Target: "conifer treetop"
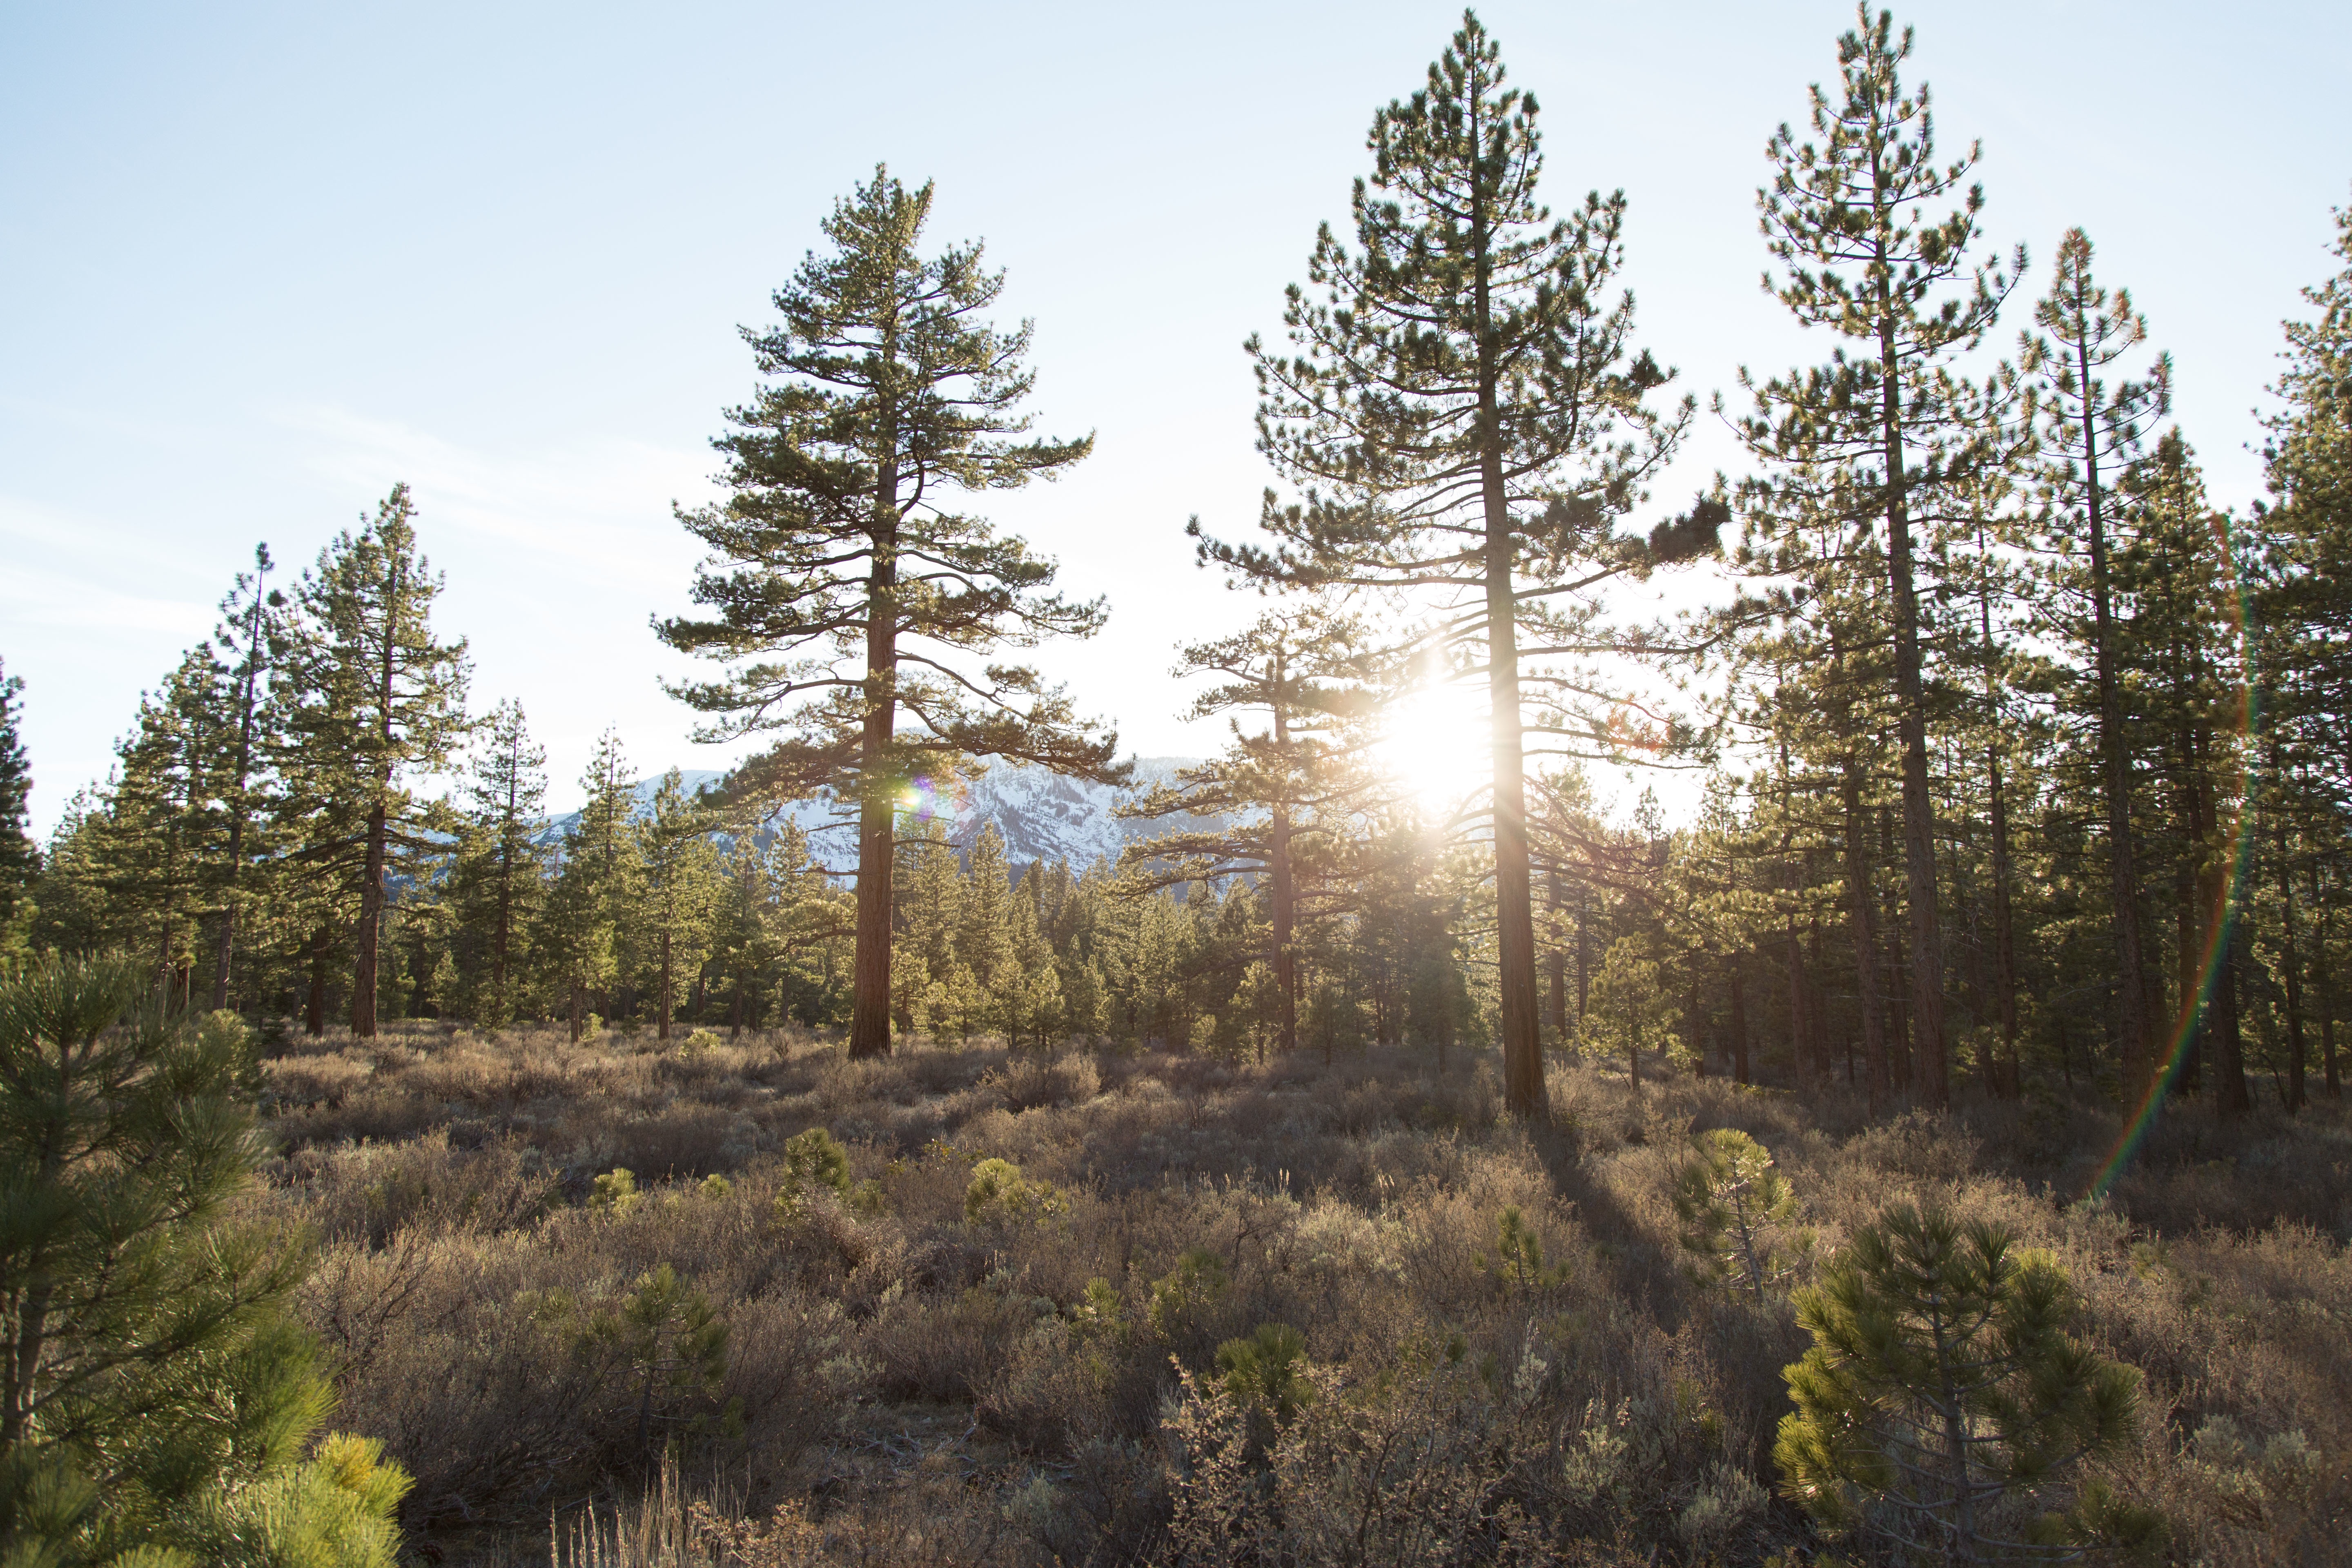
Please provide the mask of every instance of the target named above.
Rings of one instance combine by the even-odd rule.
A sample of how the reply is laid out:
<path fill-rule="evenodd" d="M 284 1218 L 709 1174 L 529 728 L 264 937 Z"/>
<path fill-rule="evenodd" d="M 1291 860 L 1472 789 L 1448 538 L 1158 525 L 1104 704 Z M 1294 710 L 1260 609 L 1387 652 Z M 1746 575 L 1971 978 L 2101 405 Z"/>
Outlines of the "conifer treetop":
<path fill-rule="evenodd" d="M 1632 345 L 1633 296 L 1604 297 L 1622 263 L 1623 193 L 1591 193 L 1570 216 L 1556 218 L 1536 197 L 1542 163 L 1536 99 L 1506 83 L 1498 45 L 1468 11 L 1423 90 L 1377 110 L 1368 141 L 1375 169 L 1352 189 L 1353 250 L 1323 224 L 1309 261 L 1308 287 L 1289 286 L 1284 316 L 1290 354 L 1248 341 L 1260 391 L 1258 449 L 1306 494 L 1292 503 L 1268 489 L 1260 519 L 1275 545 L 1223 544 L 1192 525 L 1201 554 L 1262 584 L 1381 589 L 1475 585 L 1486 571 L 1482 462 L 1496 447 L 1525 583 L 1518 597 L 1534 600 L 1652 563 L 1642 540 L 1611 538 L 1611 523 L 1645 499 L 1643 484 L 1670 456 L 1692 408 L 1660 414 L 1643 400 L 1674 374 Z M 1676 558 L 1706 544 L 1661 536 L 1658 559 Z M 1482 372 L 1492 372 L 1492 405 L 1481 398 Z"/>
<path fill-rule="evenodd" d="M 1002 291 L 1003 273 L 984 268 L 980 244 L 952 246 L 927 259 L 917 249 L 934 199 L 930 184 L 910 192 L 880 165 L 821 226 L 833 249 L 810 253 L 773 300 L 782 323 L 741 331 L 769 384 L 726 415 L 732 427 L 712 443 L 727 458 L 724 501 L 676 514 L 713 553 L 698 570 L 691 596 L 708 614 L 656 621 L 656 632 L 673 647 L 730 665 L 723 679 L 671 683 L 671 692 L 709 718 L 698 735 L 710 741 L 775 731 L 792 737 L 762 766 L 786 794 L 854 772 L 873 675 L 864 665 L 876 616 L 888 623 L 888 696 L 910 724 L 898 732 L 899 754 L 1008 754 L 1084 773 L 1108 769 L 1113 746 L 1027 667 L 980 660 L 995 652 L 1098 631 L 1107 606 L 1052 593 L 1057 565 L 982 518 L 951 508 L 952 498 L 1052 479 L 1092 451 L 1093 437 L 1028 439 L 1032 324 L 999 331 L 984 317 Z"/>

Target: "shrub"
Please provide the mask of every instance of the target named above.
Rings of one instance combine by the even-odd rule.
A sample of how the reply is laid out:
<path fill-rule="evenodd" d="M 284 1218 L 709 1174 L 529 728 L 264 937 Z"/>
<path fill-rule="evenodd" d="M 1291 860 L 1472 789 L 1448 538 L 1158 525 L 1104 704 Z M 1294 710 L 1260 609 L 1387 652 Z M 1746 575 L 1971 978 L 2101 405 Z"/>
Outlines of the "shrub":
<path fill-rule="evenodd" d="M 1223 1260 L 1214 1253 L 1196 1247 L 1182 1252 L 1172 1270 L 1153 1283 L 1147 1315 L 1153 1331 L 1163 1339 L 1175 1340 L 1193 1331 L 1202 1314 L 1223 1298 L 1229 1287 L 1229 1274 Z"/>
<path fill-rule="evenodd" d="M 1306 1365 L 1304 1335 L 1289 1325 L 1276 1322 L 1259 1325 L 1248 1338 L 1226 1341 L 1217 1349 L 1216 1359 L 1226 1393 L 1237 1402 L 1261 1404 L 1279 1422 L 1287 1422 L 1300 1405 L 1311 1400 L 1314 1391 L 1304 1376 Z"/>
<path fill-rule="evenodd" d="M 1547 1266 L 1542 1242 L 1517 1205 L 1506 1205 L 1497 1215 L 1495 1243 L 1496 1251 L 1492 1259 L 1483 1253 L 1473 1255 L 1476 1268 L 1494 1276 L 1506 1288 L 1528 1291 L 1550 1289 L 1567 1282 L 1571 1269 L 1567 1262 Z"/>
<path fill-rule="evenodd" d="M 1999 1226 L 1903 1205 L 1860 1231 L 1818 1287 L 1798 1294 L 1798 1320 L 1816 1342 L 1785 1373 L 1796 1410 L 1781 1421 L 1774 1451 L 1789 1496 L 1830 1527 L 1868 1526 L 1944 1562 L 1979 1563 L 1994 1553 L 2059 1559 L 2096 1537 L 2147 1541 L 2158 1521 L 2116 1504 L 2096 1486 L 2084 1488 L 2069 1514 L 2021 1518 L 2027 1494 L 2054 1484 L 2082 1458 L 2116 1451 L 2131 1438 L 2137 1417 L 2138 1374 L 2097 1356 L 2068 1335 L 2078 1304 L 2056 1261 L 2045 1253 L 2020 1252 Z"/>
<path fill-rule="evenodd" d="M 846 1152 L 825 1128 L 813 1126 L 786 1141 L 782 1150 L 784 1174 L 779 1203 L 788 1198 L 796 1202 L 820 1188 L 845 1195 L 850 1187 L 850 1170 Z"/>
<path fill-rule="evenodd" d="M 632 1172 L 626 1168 L 615 1167 L 612 1172 L 593 1178 L 589 1202 L 591 1208 L 609 1213 L 617 1218 L 627 1215 L 638 1205 L 643 1197 Z"/>
<path fill-rule="evenodd" d="M 310 1339 L 290 1321 L 291 1298 L 308 1268 L 308 1251 L 228 1217 L 250 1182 L 258 1147 L 248 1108 L 256 1067 L 246 1028 L 228 1012 L 194 1022 L 152 1004 L 152 967 L 131 960 L 58 958 L 0 972 L 0 1347 L 13 1371 L 0 1405 L 0 1556 L 13 1563 L 68 1563 L 123 1558 L 155 1565 L 264 1561 L 298 1567 L 390 1568 L 398 1540 L 391 1517 L 409 1480 L 371 1441 L 331 1436 L 303 1458 L 332 1400 Z"/>
<path fill-rule="evenodd" d="M 1016 1165 L 999 1157 L 978 1162 L 965 1191 L 963 1208 L 968 1223 L 1016 1222 L 1059 1212 L 1066 1206 L 1051 1184 L 1025 1179 Z"/>
<path fill-rule="evenodd" d="M 1781 1241 L 1797 1212 L 1796 1194 L 1765 1147 L 1743 1131 L 1720 1128 L 1696 1140 L 1696 1158 L 1680 1168 L 1673 1200 L 1684 1247 L 1705 1260 L 1706 1269 L 1717 1279 L 1746 1286 L 1760 1305 L 1768 1287 L 1782 1281 L 1794 1270 Z M 1798 1238 L 1794 1249 L 1801 1249 L 1811 1238 Z"/>

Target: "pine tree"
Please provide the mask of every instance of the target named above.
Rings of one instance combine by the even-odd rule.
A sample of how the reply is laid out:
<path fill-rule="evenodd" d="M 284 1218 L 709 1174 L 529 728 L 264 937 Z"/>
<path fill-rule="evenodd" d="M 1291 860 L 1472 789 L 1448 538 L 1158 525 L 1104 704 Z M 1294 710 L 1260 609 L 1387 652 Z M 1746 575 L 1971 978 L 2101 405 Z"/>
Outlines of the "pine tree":
<path fill-rule="evenodd" d="M 1789 1494 L 1824 1522 L 1846 1527 L 1866 1521 L 1911 1548 L 1948 1563 L 2071 1559 L 2105 1527 L 2144 1541 L 2155 1522 L 2109 1507 L 2090 1489 L 2069 1517 L 2017 1518 L 2013 1503 L 2063 1481 L 2081 1458 L 2120 1449 L 2135 1432 L 2138 1375 L 2080 1345 L 2069 1332 L 2079 1304 L 2051 1256 L 2021 1251 L 1999 1227 L 1903 1205 L 1859 1232 L 1817 1288 L 1798 1294 L 1798 1319 L 1816 1343 L 1784 1373 L 1797 1410 L 1782 1419 L 1773 1452 Z"/>
<path fill-rule="evenodd" d="M 283 784 L 278 819 L 296 838 L 295 858 L 330 886 L 349 888 L 358 897 L 350 1016 L 354 1036 L 369 1039 L 376 1033 L 381 930 L 388 898 L 388 872 L 394 855 L 439 852 L 432 834 L 449 826 L 446 813 L 412 792 L 413 776 L 442 768 L 466 731 L 464 704 L 469 670 L 465 642 L 436 642 L 428 617 L 444 583 L 417 552 L 411 493 L 399 483 L 356 534 L 343 530 L 303 574 L 292 595 L 299 618 L 281 654 L 273 763 Z"/>
<path fill-rule="evenodd" d="M 254 571 L 240 574 L 220 607 L 223 619 L 214 637 L 219 650 L 237 656 L 227 672 L 230 722 L 221 737 L 228 750 L 218 782 L 220 812 L 225 831 L 217 900 L 212 1006 L 216 1010 L 227 1007 L 239 913 L 255 894 L 255 841 L 258 829 L 254 773 L 268 742 L 257 727 L 264 715 L 270 658 L 278 641 L 284 598 L 266 582 L 275 564 L 266 544 L 256 545 Z"/>
<path fill-rule="evenodd" d="M 717 850 L 709 837 L 717 826 L 717 816 L 701 802 L 687 795 L 678 770 L 673 768 L 662 778 L 647 815 L 635 825 L 635 857 L 641 870 L 643 891 L 639 900 L 645 948 L 641 962 L 653 978 L 656 1002 L 658 1040 L 670 1038 L 672 1015 L 686 965 L 698 966 L 720 889 L 717 871 Z"/>
<path fill-rule="evenodd" d="M 1375 170 L 1353 193 L 1354 252 L 1324 226 L 1309 264 L 1309 282 L 1328 291 L 1318 303 L 1294 284 L 1284 316 L 1294 353 L 1286 358 L 1249 341 L 1260 384 L 1259 448 L 1305 499 L 1286 506 L 1270 490 L 1260 519 L 1272 548 L 1201 541 L 1201 553 L 1261 583 L 1341 591 L 1411 590 L 1424 599 L 1448 674 L 1486 680 L 1492 728 L 1492 828 L 1507 1100 L 1515 1116 L 1545 1117 L 1523 765 L 1528 729 L 1559 729 L 1564 689 L 1542 670 L 1543 658 L 1605 644 L 1583 605 L 1601 583 L 1709 546 L 1715 513 L 1660 526 L 1650 547 L 1612 531 L 1643 498 L 1643 482 L 1672 455 L 1691 408 L 1662 416 L 1643 400 L 1670 374 L 1631 346 L 1632 299 L 1605 297 L 1622 264 L 1622 195 L 1591 195 L 1569 217 L 1555 221 L 1536 198 L 1541 148 L 1534 98 L 1507 87 L 1498 47 L 1469 12 L 1421 92 L 1376 112 L 1369 140 Z"/>
<path fill-rule="evenodd" d="M 536 839 L 546 791 L 544 749 L 531 742 L 520 706 L 510 700 L 501 702 L 488 718 L 465 791 L 468 828 L 461 853 L 475 869 L 487 922 L 489 967 L 488 997 L 479 1010 L 482 1020 L 494 1029 L 515 1017 L 513 980 L 518 938 L 536 907 L 545 869 L 545 855 Z"/>
<path fill-rule="evenodd" d="M 1916 526 L 1935 517 L 1938 494 L 1959 471 L 1982 459 L 1968 386 L 1950 374 L 1952 357 L 1983 339 L 2011 282 L 1993 263 L 1969 266 L 1982 189 L 1969 185 L 1957 208 L 1931 220 L 1927 207 L 1959 193 L 1979 153 L 1938 163 L 1927 89 L 1906 93 L 1898 73 L 1913 45 L 1909 28 L 1895 39 L 1889 13 L 1872 18 L 1865 5 L 1838 45 L 1843 100 L 1812 87 L 1810 126 L 1820 142 L 1802 142 L 1784 124 L 1769 144 L 1775 180 L 1758 198 L 1769 250 L 1786 274 L 1765 283 L 1801 323 L 1828 326 L 1857 346 L 1825 366 L 1755 386 L 1756 413 L 1739 425 L 1750 450 L 1769 461 L 1817 468 L 1832 483 L 1830 508 L 1843 517 L 1883 519 L 1901 766 L 1904 856 L 1911 923 L 1911 1054 L 1927 1102 L 1943 1105 L 1950 1093 L 1944 1005 L 1944 948 L 1938 896 Z"/>
<path fill-rule="evenodd" d="M 775 378 L 713 443 L 729 459 L 726 502 L 677 515 L 713 556 L 697 574 L 692 596 L 712 616 L 667 619 L 657 629 L 669 646 L 732 665 L 726 679 L 671 689 L 711 721 L 710 738 L 782 731 L 792 737 L 738 773 L 736 795 L 789 800 L 825 788 L 857 805 L 858 907 L 852 1056 L 888 1051 L 894 820 L 908 781 L 923 765 L 950 766 L 964 756 L 1014 757 L 1092 779 L 1115 779 L 1116 736 L 1074 716 L 1066 698 L 1025 667 L 967 662 L 1055 637 L 1090 637 L 1104 622 L 1101 602 L 1074 603 L 1050 592 L 1056 566 L 978 518 L 947 510 L 952 496 L 1010 489 L 1061 472 L 1090 452 L 1093 440 L 1025 440 L 1030 327 L 1000 333 L 982 318 L 1003 289 L 972 244 L 924 259 L 917 250 L 933 198 L 929 184 L 910 194 L 881 167 L 823 226 L 835 251 L 809 257 L 774 300 L 784 323 L 766 332 L 744 330 L 762 374 Z"/>
<path fill-rule="evenodd" d="M 158 994 L 184 994 L 195 953 L 194 936 L 208 879 L 205 857 L 211 827 L 214 698 L 223 673 L 206 646 L 190 651 L 158 690 L 142 698 L 137 728 L 118 748 L 119 765 L 106 790 L 105 811 L 98 826 L 96 864 L 114 922 L 131 922 L 124 934 L 152 952 Z"/>
<path fill-rule="evenodd" d="M 1269 952 L 1281 1051 L 1297 1048 L 1299 991 L 1298 935 L 1301 873 L 1332 858 L 1351 802 L 1367 782 L 1342 731 L 1349 720 L 1363 712 L 1365 630 L 1356 620 L 1312 605 L 1270 611 L 1251 628 L 1221 640 L 1184 647 L 1172 674 L 1180 679 L 1211 674 L 1222 681 L 1196 696 L 1188 716 L 1195 721 L 1251 710 L 1265 714 L 1265 730 L 1247 732 L 1238 717 L 1228 717 L 1233 741 L 1222 756 L 1179 771 L 1173 779 L 1118 809 L 1123 816 L 1159 820 L 1181 816 L 1196 822 L 1127 847 L 1122 862 L 1141 875 L 1140 886 L 1207 885 L 1238 875 L 1265 878 L 1269 921 Z"/>
<path fill-rule="evenodd" d="M 260 1152 L 250 1108 L 257 1070 L 243 1025 L 225 1012 L 198 1020 L 156 1002 L 144 960 L 50 958 L 0 972 L 0 1184 L 12 1195 L 0 1260 L 0 1546 L 10 1563 L 138 1562 L 175 1565 L 235 1561 L 391 1568 L 398 1539 L 391 1513 L 408 1482 L 371 1441 L 329 1436 L 314 1459 L 303 1457 L 333 1400 L 314 1345 L 295 1321 L 292 1300 L 308 1266 L 303 1249 L 235 1217 Z"/>
<path fill-rule="evenodd" d="M 5 663 L 0 663 L 0 953 L 5 953 L 18 942 L 18 915 L 40 871 L 39 855 L 28 830 L 31 772 L 20 733 L 22 679 L 6 675 Z"/>
<path fill-rule="evenodd" d="M 2227 516 L 2211 508 L 2193 450 L 2177 428 L 2168 431 L 2122 475 L 2118 499 L 2128 523 L 2127 543 L 2116 563 L 2123 600 L 2135 608 L 2120 641 L 2136 719 L 2161 748 L 2168 805 L 2158 835 L 2141 828 L 2169 865 L 2175 968 L 2174 1059 L 2165 1065 L 2176 1087 L 2210 1089 L 2221 1115 L 2236 1115 L 2252 1106 L 2244 1078 L 2235 941 L 2237 844 L 2245 771 L 2241 723 L 2248 679 L 2238 626 L 2243 613 Z"/>
<path fill-rule="evenodd" d="M 2260 616 L 2283 670 L 2293 670 L 2279 694 L 2293 693 L 2290 718 L 2305 742 L 2292 769 L 2284 754 L 2271 772 L 2275 784 L 2293 774 L 2301 782 L 2291 794 L 2306 820 L 2305 861 L 2316 918 L 2318 1003 L 2324 1080 L 2331 1099 L 2341 1093 L 2334 1035 L 2335 987 L 2328 949 L 2336 900 L 2321 896 L 2324 878 L 2342 878 L 2347 845 L 2342 824 L 2352 784 L 2336 736 L 2352 708 L 2352 205 L 2336 211 L 2336 236 L 2332 250 L 2341 268 L 2326 284 L 2303 290 L 2314 316 L 2285 323 L 2287 368 L 2271 390 L 2284 405 L 2269 418 L 2264 454 L 2272 504 L 2258 509 L 2270 555 Z M 2282 906 L 2293 909 L 2283 885 Z"/>
<path fill-rule="evenodd" d="M 2169 397 L 2169 362 L 2159 355 L 2148 381 L 2108 381 L 2108 372 L 2146 340 L 2146 326 L 2125 290 L 2108 291 L 2092 278 L 2092 245 L 2083 229 L 2074 228 L 2060 242 L 2052 292 L 2035 307 L 2035 322 L 2048 336 L 2022 336 L 2022 369 L 2038 382 L 2047 425 L 2044 481 L 2056 528 L 2067 534 L 2079 523 L 2088 557 L 2087 593 L 2092 612 L 2089 641 L 2095 694 L 2096 751 L 2105 798 L 2112 921 L 2117 954 L 2116 984 L 2126 1100 L 2136 1102 L 2154 1058 L 2131 818 L 2133 762 L 2125 728 L 2112 565 L 2112 482 L 2137 449 L 2144 421 L 2163 415 Z"/>

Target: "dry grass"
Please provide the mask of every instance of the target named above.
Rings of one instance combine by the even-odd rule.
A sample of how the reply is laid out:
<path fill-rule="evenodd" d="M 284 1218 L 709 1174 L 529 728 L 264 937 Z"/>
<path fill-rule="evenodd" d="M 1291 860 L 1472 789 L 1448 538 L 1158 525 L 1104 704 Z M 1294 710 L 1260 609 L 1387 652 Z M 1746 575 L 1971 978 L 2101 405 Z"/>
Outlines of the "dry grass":
<path fill-rule="evenodd" d="M 1755 1562 L 1810 1542 L 1801 1519 L 1769 1495 L 1771 1430 L 1788 1406 L 1778 1373 L 1803 1346 L 1784 1300 L 1754 1309 L 1685 1269 L 1667 1194 L 1688 1131 L 1736 1125 L 1775 1152 L 1826 1251 L 1898 1197 L 1940 1197 L 2060 1256 L 2086 1297 L 2090 1335 L 2148 1377 L 2142 1443 L 2109 1470 L 2119 1491 L 2166 1510 L 2181 1563 L 2326 1562 L 2352 1520 L 2352 1135 L 2336 1110 L 2217 1133 L 2192 1110 L 2171 1117 L 2101 1201 L 2080 1202 L 2116 1134 L 2113 1115 L 2084 1104 L 2053 1119 L 1992 1105 L 1869 1126 L 1855 1105 L 1683 1079 L 1630 1099 L 1622 1076 L 1555 1068 L 1556 1128 L 1534 1138 L 1503 1121 L 1491 1063 L 1387 1056 L 1234 1069 L 1191 1058 L 1012 1058 L 1001 1049 L 917 1050 L 862 1064 L 806 1036 L 755 1037 L 691 1054 L 606 1036 L 576 1047 L 538 1033 L 488 1041 L 423 1028 L 364 1049 L 333 1037 L 270 1063 L 270 1106 L 282 1148 L 268 1200 L 307 1217 L 321 1244 L 307 1309 L 341 1362 L 341 1425 L 379 1436 L 419 1478 L 404 1520 L 423 1561 L 530 1563 L 579 1563 Z M 703 1290 L 731 1334 L 717 1390 L 657 1388 L 582 1328 L 666 1262 Z M 1315 1399 L 1282 1429 L 1224 1402 L 1210 1373 L 1217 1345 L 1274 1321 L 1302 1331 Z M 778 1212 L 783 1141 L 814 1125 L 842 1140 L 863 1194 L 817 1194 Z M 1527 1289 L 1484 1264 L 1503 1207 L 1520 1208 L 1566 1282 Z M 965 1215 L 971 1164 L 1005 1158 L 1060 1197 L 1025 1215 Z M 635 1173 L 641 1201 L 600 1207 L 593 1178 L 619 1165 Z M 1187 1294 L 1167 1285 L 1188 1252 L 1217 1277 Z"/>

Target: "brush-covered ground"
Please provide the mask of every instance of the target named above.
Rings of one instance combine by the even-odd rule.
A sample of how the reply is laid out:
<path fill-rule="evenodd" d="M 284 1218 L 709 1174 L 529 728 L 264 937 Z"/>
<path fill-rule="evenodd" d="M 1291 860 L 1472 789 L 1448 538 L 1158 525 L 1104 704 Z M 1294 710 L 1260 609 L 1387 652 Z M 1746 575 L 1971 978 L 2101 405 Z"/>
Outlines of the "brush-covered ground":
<path fill-rule="evenodd" d="M 1385 1052 L 1229 1068 L 1198 1058 L 914 1047 L 866 1064 L 806 1034 L 699 1043 L 520 1031 L 491 1040 L 412 1025 L 376 1042 L 298 1041 L 268 1064 L 267 1112 L 279 1149 L 262 1203 L 307 1226 L 319 1253 L 304 1309 L 338 1362 L 339 1426 L 378 1436 L 417 1479 L 403 1515 L 414 1560 L 454 1563 L 985 1563 L 1559 1562 L 1745 1564 L 1822 1546 L 1774 1489 L 1771 1436 L 1789 1405 L 1780 1371 L 1806 1346 L 1783 1289 L 1759 1301 L 1703 1277 L 1682 1245 L 1671 1195 L 1693 1131 L 1738 1127 L 1766 1144 L 1794 1186 L 1817 1258 L 1896 1200 L 1940 1200 L 2056 1253 L 2082 1292 L 2084 1336 L 2146 1375 L 2137 1443 L 2100 1468 L 2119 1495 L 2162 1510 L 2178 1563 L 2339 1562 L 2352 1526 L 2352 1134 L 2336 1106 L 2221 1130 L 2194 1104 L 2170 1113 L 2099 1200 L 2084 1202 L 2119 1129 L 2099 1103 L 1972 1104 L 1874 1123 L 1839 1092 L 1759 1090 L 1686 1078 L 1632 1093 L 1622 1074 L 1556 1062 L 1553 1129 L 1532 1136 L 1504 1120 L 1491 1058 Z M 846 1149 L 847 1186 L 791 1174 L 785 1142 L 817 1127 Z M 1499 1244 L 1507 1209 L 1535 1238 Z M 1253 1353 L 1217 1352 L 1274 1323 Z"/>

